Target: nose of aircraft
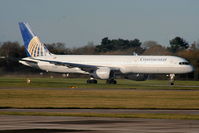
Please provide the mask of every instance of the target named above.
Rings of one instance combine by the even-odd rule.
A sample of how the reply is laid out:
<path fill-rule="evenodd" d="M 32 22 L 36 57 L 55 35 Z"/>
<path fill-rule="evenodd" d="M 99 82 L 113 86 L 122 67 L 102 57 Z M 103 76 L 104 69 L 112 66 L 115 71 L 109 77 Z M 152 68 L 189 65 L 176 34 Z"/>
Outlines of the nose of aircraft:
<path fill-rule="evenodd" d="M 189 73 L 193 71 L 194 71 L 194 69 L 192 65 L 187 66 L 187 70 L 186 68 L 187 73 Z"/>

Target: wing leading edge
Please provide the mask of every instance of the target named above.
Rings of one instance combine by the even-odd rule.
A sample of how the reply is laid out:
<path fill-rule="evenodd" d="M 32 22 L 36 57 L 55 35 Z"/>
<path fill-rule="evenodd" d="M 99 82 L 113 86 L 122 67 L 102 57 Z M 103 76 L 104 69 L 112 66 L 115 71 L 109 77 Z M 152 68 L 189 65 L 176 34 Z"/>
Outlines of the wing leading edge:
<path fill-rule="evenodd" d="M 46 62 L 48 62 L 48 63 L 60 66 L 65 66 L 69 68 L 79 68 L 84 71 L 87 72 L 91 73 L 96 70 L 100 67 L 102 66 L 89 65 L 83 64 L 74 63 L 64 62 L 57 61 L 47 60 L 41 59 L 31 58 L 34 60 Z"/>

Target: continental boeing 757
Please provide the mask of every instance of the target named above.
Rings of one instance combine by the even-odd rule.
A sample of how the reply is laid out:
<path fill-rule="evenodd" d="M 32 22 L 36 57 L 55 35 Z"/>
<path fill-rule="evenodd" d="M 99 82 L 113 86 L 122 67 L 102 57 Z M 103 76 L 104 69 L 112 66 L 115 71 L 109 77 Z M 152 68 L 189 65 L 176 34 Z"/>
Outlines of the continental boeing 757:
<path fill-rule="evenodd" d="M 97 79 L 101 79 L 106 80 L 108 84 L 115 84 L 117 83 L 115 79 L 119 76 L 131 80 L 142 81 L 147 79 L 149 74 L 165 74 L 169 75 L 171 85 L 174 85 L 174 80 L 175 74 L 181 74 L 188 73 L 193 71 L 193 67 L 189 63 L 188 61 L 183 58 L 174 56 L 144 56 L 134 55 L 130 56 L 124 55 L 68 55 L 58 55 L 52 54 L 40 40 L 38 36 L 33 33 L 28 23 L 20 22 L 19 25 L 22 36 L 24 43 L 25 49 L 28 57 L 21 59 L 19 62 L 27 66 L 37 68 L 46 71 L 64 73 L 77 73 L 86 74 L 90 75 L 90 79 L 87 80 L 87 83 L 97 83 Z"/>

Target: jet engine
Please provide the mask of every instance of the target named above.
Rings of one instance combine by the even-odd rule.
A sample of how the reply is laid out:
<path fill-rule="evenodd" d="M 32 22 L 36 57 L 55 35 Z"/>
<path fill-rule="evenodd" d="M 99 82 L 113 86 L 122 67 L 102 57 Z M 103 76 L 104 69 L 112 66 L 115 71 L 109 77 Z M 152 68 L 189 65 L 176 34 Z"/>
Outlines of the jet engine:
<path fill-rule="evenodd" d="M 110 68 L 106 67 L 99 67 L 95 72 L 91 74 L 93 77 L 100 79 L 105 79 L 103 80 L 109 79 L 110 73 L 111 72 Z"/>
<path fill-rule="evenodd" d="M 148 76 L 148 74 L 127 74 L 125 75 L 124 76 L 125 80 L 126 79 L 138 81 L 142 81 L 147 80 Z"/>

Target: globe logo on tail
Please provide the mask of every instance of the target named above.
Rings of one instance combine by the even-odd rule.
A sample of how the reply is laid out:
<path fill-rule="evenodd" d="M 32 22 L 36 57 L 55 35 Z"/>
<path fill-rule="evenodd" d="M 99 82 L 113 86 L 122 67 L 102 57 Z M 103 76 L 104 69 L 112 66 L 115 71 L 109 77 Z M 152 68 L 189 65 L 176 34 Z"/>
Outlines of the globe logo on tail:
<path fill-rule="evenodd" d="M 24 46 L 26 50 L 27 54 L 27 56 L 35 57 L 40 56 L 46 56 L 51 55 L 51 54 L 45 46 L 40 40 L 32 31 L 28 23 L 23 22 L 19 22 L 19 25 L 22 36 L 24 42 Z"/>
<path fill-rule="evenodd" d="M 50 53 L 43 43 L 42 44 L 37 36 L 36 36 L 34 37 L 33 37 L 28 46 L 28 51 L 32 58 L 33 57 L 42 56 L 46 56 L 50 55 Z"/>

